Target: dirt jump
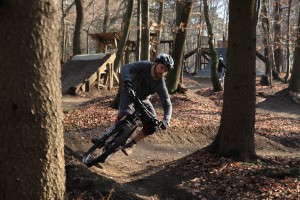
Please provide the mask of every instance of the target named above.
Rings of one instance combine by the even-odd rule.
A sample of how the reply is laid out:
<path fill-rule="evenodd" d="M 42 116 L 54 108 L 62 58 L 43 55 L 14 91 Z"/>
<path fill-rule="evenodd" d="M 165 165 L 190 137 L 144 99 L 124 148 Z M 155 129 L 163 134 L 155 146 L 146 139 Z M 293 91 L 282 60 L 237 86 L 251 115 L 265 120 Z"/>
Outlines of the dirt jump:
<path fill-rule="evenodd" d="M 300 199 L 299 187 L 300 145 L 300 104 L 294 102 L 286 90 L 286 85 L 278 82 L 271 88 L 257 85 L 256 132 L 255 136 L 256 152 L 264 160 L 253 163 L 243 163 L 209 154 L 202 154 L 200 149 L 210 144 L 217 133 L 221 114 L 223 92 L 216 93 L 212 91 L 210 79 L 198 77 L 187 74 L 184 77 L 184 83 L 190 90 L 185 94 L 176 94 L 171 96 L 173 107 L 173 116 L 170 127 L 164 131 L 160 131 L 146 139 L 137 145 L 132 155 L 126 156 L 121 151 L 116 153 L 105 163 L 88 168 L 80 162 L 84 153 L 92 144 L 90 139 L 99 136 L 113 124 L 117 111 L 109 107 L 117 92 L 116 88 L 110 91 L 93 88 L 89 92 L 76 96 L 65 95 L 63 99 L 65 136 L 65 150 L 68 199 L 144 199 L 148 200 L 175 199 L 265 199 L 273 197 L 280 199 Z M 152 101 L 157 109 L 158 117 L 162 117 L 162 110 L 157 96 L 153 96 Z"/>

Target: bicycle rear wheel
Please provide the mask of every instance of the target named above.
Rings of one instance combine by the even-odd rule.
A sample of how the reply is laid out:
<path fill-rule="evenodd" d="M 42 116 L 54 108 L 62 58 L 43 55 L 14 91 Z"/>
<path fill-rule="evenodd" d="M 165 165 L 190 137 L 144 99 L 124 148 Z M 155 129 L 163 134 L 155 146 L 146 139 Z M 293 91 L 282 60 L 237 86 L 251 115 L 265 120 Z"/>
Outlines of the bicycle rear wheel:
<path fill-rule="evenodd" d="M 90 148 L 84 156 L 83 159 L 83 163 L 84 163 L 89 167 L 95 165 L 100 162 L 103 163 L 108 160 L 110 156 L 111 156 L 117 151 L 121 149 L 125 144 L 127 140 L 136 128 L 137 127 L 133 128 L 126 124 L 122 124 L 116 128 L 111 134 L 109 138 L 106 139 L 102 138 Z"/>

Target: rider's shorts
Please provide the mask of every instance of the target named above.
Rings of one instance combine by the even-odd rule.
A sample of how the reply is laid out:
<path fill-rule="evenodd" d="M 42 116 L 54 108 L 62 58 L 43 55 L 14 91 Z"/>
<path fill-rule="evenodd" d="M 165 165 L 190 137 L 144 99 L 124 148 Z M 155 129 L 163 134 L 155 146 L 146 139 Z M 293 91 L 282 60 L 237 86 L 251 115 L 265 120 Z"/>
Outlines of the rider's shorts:
<path fill-rule="evenodd" d="M 132 114 L 135 110 L 134 104 L 132 98 L 125 92 L 127 91 L 122 90 L 120 94 L 120 98 L 119 111 L 118 116 L 129 115 L 127 114 Z M 142 114 L 141 119 L 143 126 L 143 130 L 145 134 L 149 135 L 154 133 L 157 129 L 157 127 L 156 127 L 150 123 L 151 121 L 147 116 L 143 115 Z M 154 108 L 149 99 L 143 99 L 145 100 L 141 100 L 144 104 L 147 109 L 152 113 L 152 115 L 156 117 L 156 113 Z"/>

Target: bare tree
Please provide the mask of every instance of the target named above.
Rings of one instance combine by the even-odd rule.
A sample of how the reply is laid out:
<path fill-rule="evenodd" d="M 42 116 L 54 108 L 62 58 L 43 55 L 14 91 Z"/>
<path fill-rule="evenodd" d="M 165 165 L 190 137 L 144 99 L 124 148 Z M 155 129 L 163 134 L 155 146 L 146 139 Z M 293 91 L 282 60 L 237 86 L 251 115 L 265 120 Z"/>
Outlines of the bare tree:
<path fill-rule="evenodd" d="M 63 119 L 61 100 L 61 83 L 60 78 L 61 74 L 60 57 L 61 48 L 60 39 L 61 14 L 59 1 L 38 1 L 34 0 L 22 1 L 13 0 L 9 1 L 1 1 L 0 6 L 0 58 L 4 58 L 0 63 L 0 114 L 1 139 L 0 152 L 1 157 L 0 166 L 0 199 L 4 200 L 21 199 L 64 199 L 65 187 L 65 167 L 64 158 Z M 22 37 L 19 36 L 22 31 Z"/>

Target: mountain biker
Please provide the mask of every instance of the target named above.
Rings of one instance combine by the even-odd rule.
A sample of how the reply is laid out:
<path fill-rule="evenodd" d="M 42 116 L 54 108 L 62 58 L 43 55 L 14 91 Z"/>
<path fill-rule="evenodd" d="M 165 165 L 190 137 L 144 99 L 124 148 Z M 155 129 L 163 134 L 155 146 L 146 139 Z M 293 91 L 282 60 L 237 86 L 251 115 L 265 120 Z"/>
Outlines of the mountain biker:
<path fill-rule="evenodd" d="M 218 65 L 217 72 L 218 70 L 219 79 L 222 83 L 224 82 L 224 78 L 226 69 L 226 64 L 225 66 L 224 60 L 222 56 L 223 55 L 220 55 Z"/>
<path fill-rule="evenodd" d="M 174 62 L 171 56 L 165 53 L 161 53 L 157 55 L 154 63 L 150 61 L 139 61 L 131 63 L 124 65 L 121 69 L 121 77 L 123 81 L 123 86 L 120 95 L 120 100 L 118 118 L 120 118 L 124 115 L 133 113 L 135 108 L 134 107 L 134 100 L 135 94 L 143 102 L 148 110 L 156 117 L 156 113 L 154 108 L 149 99 L 153 93 L 157 93 L 160 99 L 164 113 L 163 119 L 159 125 L 151 123 L 146 117 L 142 116 L 141 119 L 143 127 L 133 139 L 124 146 L 122 150 L 125 155 L 129 156 L 132 152 L 134 146 L 143 139 L 148 136 L 156 132 L 159 128 L 166 129 L 169 124 L 171 118 L 172 110 L 172 106 L 168 91 L 166 85 L 165 81 L 165 77 L 168 72 L 173 69 Z"/>

